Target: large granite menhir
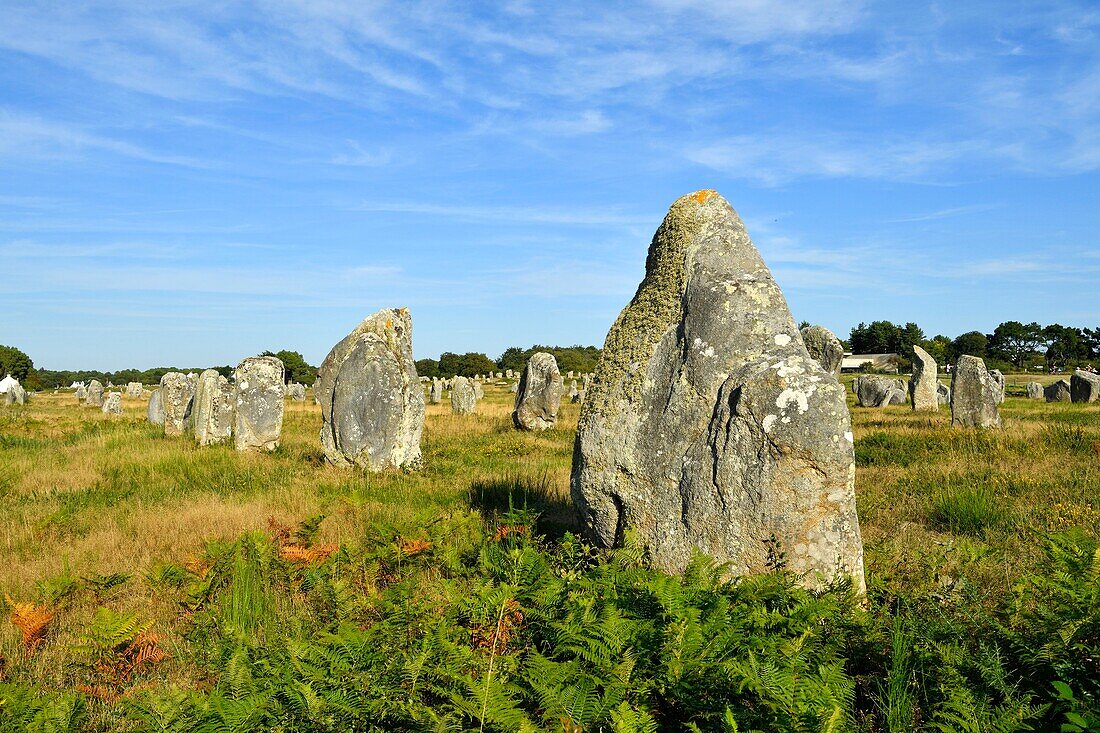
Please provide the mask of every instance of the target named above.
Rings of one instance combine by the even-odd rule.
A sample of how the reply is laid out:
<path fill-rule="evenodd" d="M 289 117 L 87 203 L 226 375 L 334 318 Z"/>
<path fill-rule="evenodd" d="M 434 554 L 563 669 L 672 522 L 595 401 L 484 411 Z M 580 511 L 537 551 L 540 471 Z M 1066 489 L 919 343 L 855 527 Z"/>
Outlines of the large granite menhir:
<path fill-rule="evenodd" d="M 1078 369 L 1073 374 L 1070 379 L 1070 391 L 1072 403 L 1087 403 L 1096 402 L 1100 397 L 1100 374 L 1093 373 Z"/>
<path fill-rule="evenodd" d="M 231 437 L 234 420 L 235 398 L 233 387 L 226 378 L 213 369 L 209 369 L 202 372 L 197 379 L 191 417 L 192 430 L 199 445 L 204 446 L 227 442 Z"/>
<path fill-rule="evenodd" d="M 952 400 L 951 405 L 953 426 L 988 428 L 1001 428 L 1001 420 L 997 406 L 1003 399 L 1003 377 L 1000 381 L 986 369 L 983 359 L 975 356 L 963 355 L 958 360 L 952 376 Z"/>
<path fill-rule="evenodd" d="M 464 415 L 469 414 L 473 414 L 476 410 L 477 399 L 475 391 L 470 381 L 465 376 L 456 376 L 452 385 L 450 395 L 452 414 Z"/>
<path fill-rule="evenodd" d="M 913 345 L 914 355 L 912 377 L 909 384 L 909 389 L 913 410 L 918 411 L 938 411 L 939 407 L 938 392 L 939 388 L 937 364 L 930 354 L 918 345 Z"/>
<path fill-rule="evenodd" d="M 522 373 L 516 395 L 514 410 L 512 414 L 514 425 L 521 430 L 536 431 L 549 429 L 555 425 L 563 394 L 563 381 L 555 357 L 549 353 L 539 352 L 531 356 Z"/>
<path fill-rule="evenodd" d="M 235 369 L 234 376 L 236 391 L 235 420 L 233 430 L 235 448 L 240 451 L 260 450 L 271 451 L 279 447 L 284 414 L 284 385 L 285 369 L 281 360 L 273 356 L 257 356 L 244 359 Z"/>
<path fill-rule="evenodd" d="M 572 497 L 590 537 L 601 546 L 617 545 L 631 531 L 660 568 L 682 572 L 696 549 L 728 565 L 735 574 L 766 572 L 779 544 L 788 565 L 810 587 L 819 588 L 840 576 L 850 578 L 857 590 L 864 589 L 863 554 L 855 505 L 853 436 L 844 391 L 836 378 L 809 355 L 781 292 L 732 207 L 714 191 L 700 191 L 676 200 L 650 244 L 644 281 L 609 331 L 596 373 L 581 409 L 571 481 Z"/>
<path fill-rule="evenodd" d="M 182 435 L 187 429 L 190 423 L 193 393 L 187 376 L 179 372 L 168 372 L 162 376 L 160 383 L 160 398 L 163 415 L 164 434 L 168 436 L 175 436 Z"/>

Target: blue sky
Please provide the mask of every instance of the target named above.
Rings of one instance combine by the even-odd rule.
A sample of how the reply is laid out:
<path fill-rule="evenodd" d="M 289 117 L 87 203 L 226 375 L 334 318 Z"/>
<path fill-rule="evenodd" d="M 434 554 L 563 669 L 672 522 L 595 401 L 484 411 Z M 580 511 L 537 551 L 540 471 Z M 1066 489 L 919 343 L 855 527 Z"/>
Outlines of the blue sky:
<path fill-rule="evenodd" d="M 315 364 L 363 317 L 387 305 L 412 308 L 416 356 L 477 349 L 495 356 L 509 345 L 601 343 L 609 325 L 637 288 L 650 238 L 673 199 L 699 188 L 716 188 L 736 207 L 787 296 L 796 319 L 825 324 L 842 335 L 861 320 L 917 321 L 929 335 L 984 329 L 1008 319 L 1100 325 L 1100 5 L 1093 2 L 797 2 L 793 0 L 441 3 L 316 0 L 257 0 L 248 3 L 0 2 L 0 343 L 16 344 L 47 369 L 228 364 L 265 349 L 296 348 Z"/>

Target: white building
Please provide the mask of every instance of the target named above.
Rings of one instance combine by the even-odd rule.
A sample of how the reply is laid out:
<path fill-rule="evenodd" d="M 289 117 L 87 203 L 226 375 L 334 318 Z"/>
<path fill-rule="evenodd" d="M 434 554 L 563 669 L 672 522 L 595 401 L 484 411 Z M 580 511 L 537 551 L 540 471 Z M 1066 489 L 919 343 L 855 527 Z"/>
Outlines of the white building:
<path fill-rule="evenodd" d="M 20 382 L 10 375 L 6 375 L 4 379 L 0 380 L 0 394 L 7 394 L 12 387 L 18 385 Z"/>
<path fill-rule="evenodd" d="M 876 354 L 855 354 L 845 353 L 842 360 L 841 368 L 842 372 L 858 371 L 863 365 L 869 362 L 874 370 L 894 373 L 898 373 L 898 354 L 894 353 Z"/>

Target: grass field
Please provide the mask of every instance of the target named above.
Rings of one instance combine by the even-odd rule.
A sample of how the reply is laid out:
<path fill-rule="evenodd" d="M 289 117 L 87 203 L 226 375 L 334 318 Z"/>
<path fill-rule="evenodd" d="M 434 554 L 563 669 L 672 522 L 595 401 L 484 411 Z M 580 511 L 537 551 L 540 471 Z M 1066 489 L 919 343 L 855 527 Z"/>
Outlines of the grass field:
<path fill-rule="evenodd" d="M 854 599 L 843 587 L 814 598 L 778 569 L 775 575 L 731 584 L 701 565 L 681 581 L 652 572 L 630 547 L 606 557 L 573 539 L 568 480 L 578 405 L 563 404 L 558 429 L 535 435 L 512 429 L 508 388 L 490 385 L 476 416 L 451 416 L 449 404 L 429 405 L 423 441 L 425 468 L 417 473 L 376 475 L 325 466 L 319 447 L 320 410 L 311 402 L 288 402 L 282 447 L 272 455 L 239 454 L 226 446 L 199 448 L 187 439 L 168 439 L 144 420 L 144 401 L 126 398 L 121 418 L 79 406 L 71 393 L 38 395 L 27 407 L 0 408 L 0 601 L 14 621 L 0 627 L 0 730 L 691 730 L 1059 730 L 1100 730 L 1100 405 L 1049 404 L 1011 396 L 1002 407 L 1005 430 L 981 432 L 951 429 L 949 410 L 919 416 L 906 407 L 852 410 L 856 442 L 858 507 L 866 553 L 868 599 Z M 1028 377 L 1009 377 L 1009 394 L 1020 395 Z"/>

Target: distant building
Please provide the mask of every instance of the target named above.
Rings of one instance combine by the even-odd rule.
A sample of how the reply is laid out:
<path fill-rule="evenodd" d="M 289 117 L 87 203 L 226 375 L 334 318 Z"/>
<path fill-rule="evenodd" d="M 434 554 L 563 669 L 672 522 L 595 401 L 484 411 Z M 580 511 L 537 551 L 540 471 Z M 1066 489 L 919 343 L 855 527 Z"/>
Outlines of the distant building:
<path fill-rule="evenodd" d="M 0 380 L 0 394 L 5 394 L 14 386 L 18 385 L 19 383 L 16 379 L 9 375 L 3 378 L 5 379 Z"/>
<path fill-rule="evenodd" d="M 858 371 L 869 362 L 873 370 L 886 372 L 897 373 L 899 356 L 895 353 L 873 354 L 855 354 L 845 353 L 841 365 L 842 372 L 851 372 Z"/>

